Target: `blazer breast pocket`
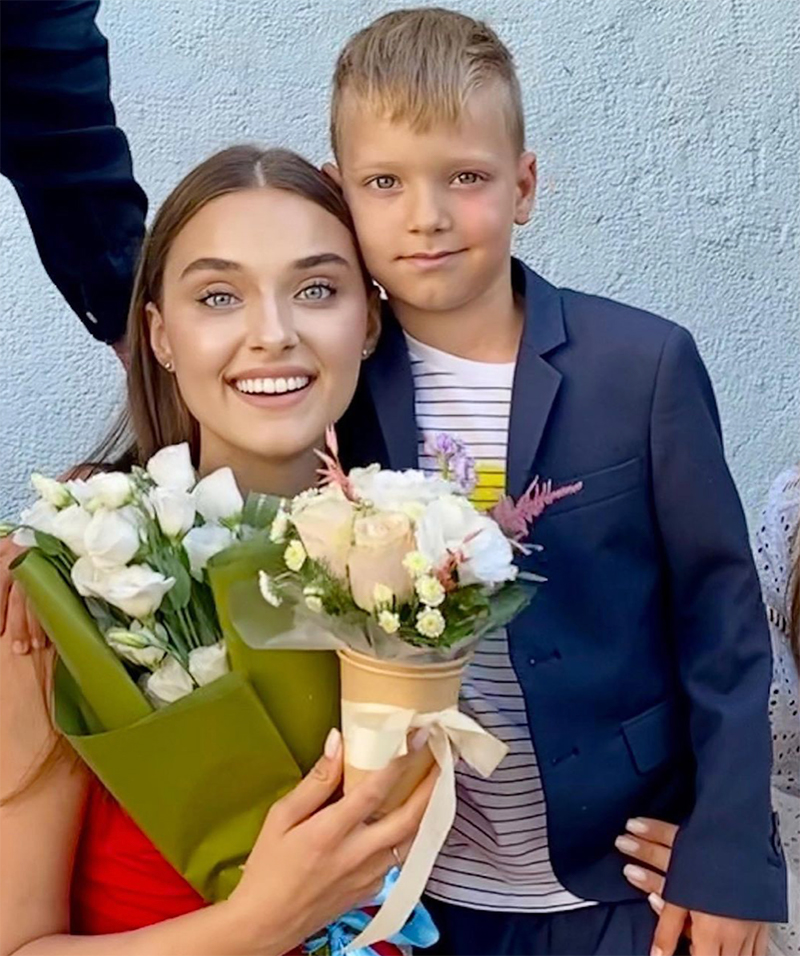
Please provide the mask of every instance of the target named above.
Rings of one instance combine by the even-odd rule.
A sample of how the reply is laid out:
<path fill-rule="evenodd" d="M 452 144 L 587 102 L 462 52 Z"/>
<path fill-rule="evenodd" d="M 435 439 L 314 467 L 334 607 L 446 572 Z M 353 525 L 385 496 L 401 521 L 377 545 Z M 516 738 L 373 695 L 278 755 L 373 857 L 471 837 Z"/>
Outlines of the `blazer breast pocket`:
<path fill-rule="evenodd" d="M 621 730 L 635 768 L 639 774 L 646 774 L 660 765 L 680 750 L 680 738 L 678 716 L 672 703 L 668 700 L 659 703 L 622 723 Z"/>
<path fill-rule="evenodd" d="M 549 517 L 564 513 L 595 504 L 632 490 L 643 483 L 645 474 L 645 463 L 643 458 L 638 456 L 602 469 L 555 482 L 554 487 L 574 483 L 579 481 L 583 483 L 581 491 L 557 502 L 547 508 L 545 515 Z"/>

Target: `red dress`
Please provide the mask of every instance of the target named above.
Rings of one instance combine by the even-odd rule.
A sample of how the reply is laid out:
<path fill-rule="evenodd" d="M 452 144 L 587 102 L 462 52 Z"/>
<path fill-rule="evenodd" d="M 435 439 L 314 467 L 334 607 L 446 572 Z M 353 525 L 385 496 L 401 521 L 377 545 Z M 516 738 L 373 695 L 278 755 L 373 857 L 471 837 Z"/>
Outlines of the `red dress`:
<path fill-rule="evenodd" d="M 127 814 L 94 777 L 92 777 L 71 882 L 71 933 L 85 935 L 103 935 L 133 930 L 198 910 L 208 904 L 166 860 Z M 401 951 L 391 944 L 379 943 L 373 947 L 382 956 L 397 956 Z"/>

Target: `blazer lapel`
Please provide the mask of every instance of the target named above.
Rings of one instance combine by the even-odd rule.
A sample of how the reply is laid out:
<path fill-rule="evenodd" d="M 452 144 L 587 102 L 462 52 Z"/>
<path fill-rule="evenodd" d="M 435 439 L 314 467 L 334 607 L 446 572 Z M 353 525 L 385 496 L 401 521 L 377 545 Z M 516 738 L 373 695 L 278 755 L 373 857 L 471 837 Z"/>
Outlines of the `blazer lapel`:
<path fill-rule="evenodd" d="M 525 295 L 525 323 L 514 378 L 510 418 L 507 469 L 507 492 L 515 498 L 523 494 L 533 476 L 535 460 L 562 378 L 561 373 L 546 361 L 545 355 L 566 341 L 561 298 L 559 291 L 519 261 L 513 260 L 512 269 L 516 288 Z"/>
<path fill-rule="evenodd" d="M 388 455 L 389 465 L 392 469 L 418 468 L 418 442 L 415 413 L 413 380 L 406 342 L 399 324 L 389 310 L 385 308 L 383 318 L 383 329 L 375 352 L 365 365 L 364 370 Z"/>

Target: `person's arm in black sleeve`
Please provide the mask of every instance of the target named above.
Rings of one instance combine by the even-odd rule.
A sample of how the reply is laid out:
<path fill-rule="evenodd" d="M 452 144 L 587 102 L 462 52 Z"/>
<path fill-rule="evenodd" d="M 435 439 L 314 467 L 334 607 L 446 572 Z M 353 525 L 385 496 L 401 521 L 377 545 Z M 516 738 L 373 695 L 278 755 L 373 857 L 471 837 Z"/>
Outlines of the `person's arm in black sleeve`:
<path fill-rule="evenodd" d="M 94 22 L 99 3 L 80 0 L 5 0 L 0 5 L 2 56 L 0 63 L 0 170 L 13 184 L 23 204 L 43 264 L 50 277 L 95 338 L 117 345 L 124 335 L 136 261 L 142 241 L 147 204 L 144 193 L 134 179 L 127 139 L 117 126 L 110 98 L 107 42 Z"/>

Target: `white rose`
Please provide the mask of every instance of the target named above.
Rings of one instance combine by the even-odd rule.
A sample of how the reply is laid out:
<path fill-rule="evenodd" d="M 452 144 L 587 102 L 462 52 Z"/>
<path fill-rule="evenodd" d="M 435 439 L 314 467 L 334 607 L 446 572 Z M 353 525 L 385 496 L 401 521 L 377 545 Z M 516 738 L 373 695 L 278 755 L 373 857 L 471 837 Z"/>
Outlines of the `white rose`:
<path fill-rule="evenodd" d="M 34 547 L 36 543 L 33 530 L 45 533 L 52 534 L 53 522 L 58 512 L 54 506 L 43 499 L 38 499 L 30 508 L 22 510 L 20 518 L 20 524 L 25 526 L 14 534 L 13 539 L 16 544 L 21 547 Z"/>
<path fill-rule="evenodd" d="M 244 502 L 232 471 L 229 467 L 219 469 L 202 479 L 196 486 L 193 492 L 194 501 L 198 512 L 209 522 L 219 522 L 225 519 L 232 519 L 239 515 L 243 508 Z"/>
<path fill-rule="evenodd" d="M 65 544 L 76 556 L 83 556 L 87 554 L 85 542 L 85 533 L 93 517 L 77 503 L 59 511 L 53 520 L 51 533 Z"/>
<path fill-rule="evenodd" d="M 68 490 L 62 483 L 38 473 L 31 474 L 31 483 L 34 489 L 40 497 L 57 509 L 67 506 L 71 501 L 71 496 Z"/>
<path fill-rule="evenodd" d="M 358 496 L 373 503 L 377 509 L 387 511 L 406 511 L 407 506 L 417 503 L 426 504 L 446 495 L 452 495 L 457 486 L 438 475 L 426 475 L 420 471 L 411 469 L 399 472 L 378 469 L 374 465 L 367 468 L 354 468 L 348 476 Z"/>
<path fill-rule="evenodd" d="M 72 581 L 79 595 L 83 597 L 101 597 L 101 586 L 106 576 L 104 572 L 100 571 L 88 557 L 80 556 L 72 567 L 71 574 Z"/>
<path fill-rule="evenodd" d="M 145 694 L 157 708 L 170 704 L 191 693 L 194 689 L 194 684 L 190 675 L 174 657 L 168 655 L 152 674 L 148 675 L 144 683 Z"/>
<path fill-rule="evenodd" d="M 407 516 L 399 512 L 380 512 L 354 520 L 353 528 L 354 544 L 349 553 L 348 568 L 352 596 L 356 605 L 371 613 L 375 606 L 375 588 L 377 584 L 385 585 L 393 594 L 399 607 L 411 596 L 413 589 L 411 577 L 403 564 L 406 555 L 414 549 L 415 542 L 411 523 Z"/>
<path fill-rule="evenodd" d="M 202 573 L 211 557 L 228 547 L 235 539 L 233 533 L 227 528 L 214 524 L 208 524 L 200 527 L 192 528 L 181 541 L 189 559 L 191 572 L 198 579 L 202 577 Z"/>
<path fill-rule="evenodd" d="M 81 493 L 86 497 L 84 506 L 90 513 L 101 509 L 114 510 L 122 507 L 131 501 L 133 494 L 133 486 L 128 475 L 118 472 L 107 472 L 94 475 L 86 481 L 85 486 Z"/>
<path fill-rule="evenodd" d="M 192 528 L 195 518 L 195 506 L 193 498 L 189 493 L 158 486 L 148 493 L 147 500 L 152 506 L 160 528 L 167 537 L 177 538 L 183 535 Z"/>
<path fill-rule="evenodd" d="M 118 511 L 110 511 L 102 509 L 94 514 L 86 528 L 84 536 L 85 554 L 90 557 L 98 568 L 108 570 L 129 564 L 139 549 L 140 541 L 138 529 L 127 516 Z"/>
<path fill-rule="evenodd" d="M 135 629 L 135 625 L 132 629 L 118 628 L 111 628 L 105 633 L 106 641 L 118 656 L 135 664 L 152 670 L 160 663 L 166 654 L 166 650 L 151 632 L 145 628 Z"/>
<path fill-rule="evenodd" d="M 228 664 L 225 643 L 219 642 L 213 645 L 196 648 L 190 651 L 188 664 L 189 672 L 199 686 L 204 686 L 229 672 L 230 668 Z"/>
<path fill-rule="evenodd" d="M 146 565 L 131 565 L 100 574 L 94 583 L 98 596 L 119 609 L 132 618 L 143 619 L 150 617 L 160 606 L 164 596 L 175 583 L 175 579 L 163 575 Z"/>
<path fill-rule="evenodd" d="M 148 460 L 146 470 L 157 485 L 176 491 L 188 492 L 195 485 L 196 477 L 192 464 L 190 451 L 188 443 L 164 447 Z"/>
<path fill-rule="evenodd" d="M 492 585 L 515 579 L 517 572 L 510 543 L 496 523 L 491 518 L 479 513 L 464 497 L 452 495 L 430 503 L 416 529 L 417 549 L 437 568 L 448 560 L 449 554 L 460 554 L 463 559 L 459 566 L 459 582 L 463 585 L 477 584 Z"/>

